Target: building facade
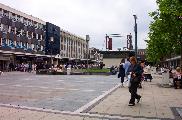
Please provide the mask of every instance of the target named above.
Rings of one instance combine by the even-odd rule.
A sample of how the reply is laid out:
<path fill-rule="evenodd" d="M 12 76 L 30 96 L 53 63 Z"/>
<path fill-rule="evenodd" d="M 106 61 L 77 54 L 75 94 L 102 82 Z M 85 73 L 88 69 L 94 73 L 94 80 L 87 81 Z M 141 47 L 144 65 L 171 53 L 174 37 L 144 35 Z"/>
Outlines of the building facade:
<path fill-rule="evenodd" d="M 88 53 L 89 41 L 85 40 L 85 39 L 70 33 L 70 32 L 63 30 L 61 30 L 61 39 L 60 37 L 61 43 L 60 41 L 61 47 L 60 54 L 62 58 L 77 59 L 87 59 L 87 55 L 90 53 Z"/>
<path fill-rule="evenodd" d="M 144 60 L 146 60 L 146 49 L 138 49 L 137 52 L 137 58 L 139 61 Z"/>
<path fill-rule="evenodd" d="M 125 59 L 135 55 L 135 52 L 131 50 L 132 51 L 127 50 L 129 51 L 99 51 L 99 53 L 103 55 L 103 64 L 105 64 L 105 67 L 118 66 L 120 65 L 118 64 L 120 64 L 122 59 Z"/>
<path fill-rule="evenodd" d="M 45 31 L 46 29 L 46 33 L 45 48 L 45 54 L 50 55 L 55 55 L 60 54 L 60 48 L 61 50 L 60 43 L 60 27 L 48 22 L 46 22 L 46 27 Z M 51 37 L 53 38 L 51 42 Z"/>
<path fill-rule="evenodd" d="M 60 29 L 60 27 L 48 22 L 46 22 L 40 19 L 24 13 L 20 11 L 14 9 L 5 5 L 0 3 L 0 70 L 4 70 L 8 68 L 9 63 L 17 64 L 15 63 L 30 62 L 35 62 L 40 58 L 45 61 L 49 61 L 49 64 L 53 57 L 53 59 L 55 64 L 58 64 L 60 60 L 64 58 L 71 59 L 82 59 L 87 58 L 88 48 L 89 41 L 76 35 L 70 33 L 64 30 Z M 52 39 L 53 37 L 53 41 L 49 41 Z"/>
<path fill-rule="evenodd" d="M 47 24 L 43 21 L 35 17 L 31 16 L 19 11 L 5 5 L 1 4 L 0 5 L 0 65 L 1 63 L 0 69 L 7 69 L 7 67 L 10 62 L 14 62 L 18 61 L 22 62 L 26 59 L 32 60 L 33 59 L 28 56 L 33 56 L 33 54 L 44 54 L 45 52 L 45 32 L 44 25 Z M 24 60 L 23 58 L 22 56 L 24 56 Z"/>

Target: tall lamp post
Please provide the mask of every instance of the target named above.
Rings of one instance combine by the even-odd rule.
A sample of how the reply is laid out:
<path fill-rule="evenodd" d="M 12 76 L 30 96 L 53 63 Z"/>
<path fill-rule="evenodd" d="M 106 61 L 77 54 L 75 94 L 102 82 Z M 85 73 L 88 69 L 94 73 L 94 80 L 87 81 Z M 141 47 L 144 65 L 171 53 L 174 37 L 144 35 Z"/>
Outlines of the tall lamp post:
<path fill-rule="evenodd" d="M 89 44 L 90 36 L 88 35 L 86 35 L 86 37 L 87 49 L 86 47 L 87 51 L 86 49 L 87 53 L 86 51 L 87 57 L 87 67 L 88 69 L 88 65 L 89 53 Z"/>
<path fill-rule="evenodd" d="M 136 21 L 137 17 L 136 15 L 132 15 L 134 16 L 135 24 L 134 28 L 135 36 L 135 56 L 137 60 L 137 25 Z"/>
<path fill-rule="evenodd" d="M 52 45 L 54 41 L 54 37 L 50 37 L 50 41 L 51 49 L 51 67 L 53 63 L 52 52 L 53 45 Z"/>

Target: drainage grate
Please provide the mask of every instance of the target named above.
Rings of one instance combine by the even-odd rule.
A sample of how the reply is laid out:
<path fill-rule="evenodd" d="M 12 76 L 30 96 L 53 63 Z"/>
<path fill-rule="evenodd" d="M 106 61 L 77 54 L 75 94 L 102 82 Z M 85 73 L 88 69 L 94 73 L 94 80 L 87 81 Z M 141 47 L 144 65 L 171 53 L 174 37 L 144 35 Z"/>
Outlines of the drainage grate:
<path fill-rule="evenodd" d="M 179 114 L 182 119 L 182 108 L 176 108 L 177 113 Z"/>

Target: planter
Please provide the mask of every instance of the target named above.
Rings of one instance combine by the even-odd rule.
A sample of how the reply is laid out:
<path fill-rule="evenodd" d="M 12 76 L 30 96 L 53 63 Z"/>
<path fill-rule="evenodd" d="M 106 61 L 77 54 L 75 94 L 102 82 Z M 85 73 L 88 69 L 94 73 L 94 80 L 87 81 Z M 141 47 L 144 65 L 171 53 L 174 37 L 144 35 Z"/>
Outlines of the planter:
<path fill-rule="evenodd" d="M 67 72 L 62 72 L 52 71 L 49 69 L 39 69 L 41 70 L 37 70 L 36 73 L 38 75 L 111 75 L 111 73 L 109 72 L 70 72 L 70 74 L 67 74 Z"/>
<path fill-rule="evenodd" d="M 48 69 L 40 69 L 42 70 L 38 70 L 37 69 L 36 74 L 41 75 L 66 75 L 66 72 L 60 72 L 52 71 Z"/>
<path fill-rule="evenodd" d="M 109 72 L 81 72 L 83 73 L 79 72 L 72 72 L 71 75 L 111 75 L 111 73 Z"/>

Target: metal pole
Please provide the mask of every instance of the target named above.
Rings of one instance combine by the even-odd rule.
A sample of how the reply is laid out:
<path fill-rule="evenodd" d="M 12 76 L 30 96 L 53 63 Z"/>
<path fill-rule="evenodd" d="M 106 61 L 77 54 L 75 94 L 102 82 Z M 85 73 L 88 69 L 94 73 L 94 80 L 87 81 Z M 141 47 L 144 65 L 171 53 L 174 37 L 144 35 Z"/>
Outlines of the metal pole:
<path fill-rule="evenodd" d="M 53 63 L 52 56 L 52 42 L 51 45 L 51 69 L 52 67 L 52 63 L 53 65 L 52 61 Z"/>
<path fill-rule="evenodd" d="M 50 41 L 51 49 L 51 66 L 52 68 L 53 60 L 52 55 L 52 51 L 54 39 L 53 37 L 50 37 Z"/>
<path fill-rule="evenodd" d="M 87 59 L 87 70 L 88 68 L 88 62 L 89 54 L 88 56 L 89 52 L 89 42 L 90 38 L 89 35 L 86 35 L 86 39 L 87 47 L 87 53 L 86 51 L 87 57 L 86 55 Z"/>
<path fill-rule="evenodd" d="M 137 17 L 136 15 L 132 15 L 134 16 L 135 24 L 134 28 L 135 36 L 135 56 L 137 60 L 137 25 L 136 21 Z"/>
<path fill-rule="evenodd" d="M 87 48 L 87 70 L 88 68 L 88 46 Z"/>

